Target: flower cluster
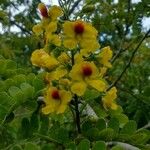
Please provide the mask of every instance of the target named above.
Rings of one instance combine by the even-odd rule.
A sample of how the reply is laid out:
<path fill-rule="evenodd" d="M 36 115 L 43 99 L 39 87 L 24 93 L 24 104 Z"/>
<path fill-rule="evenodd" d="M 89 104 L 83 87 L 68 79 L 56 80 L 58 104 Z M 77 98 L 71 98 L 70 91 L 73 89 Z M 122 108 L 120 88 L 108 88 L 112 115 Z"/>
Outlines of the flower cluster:
<path fill-rule="evenodd" d="M 108 85 L 109 86 L 107 82 L 104 78 L 104 74 L 106 73 L 107 69 L 111 67 L 110 59 L 112 58 L 112 51 L 109 46 L 105 47 L 101 49 L 97 39 L 98 33 L 97 31 L 91 24 L 81 20 L 69 21 L 60 21 L 59 17 L 64 13 L 59 6 L 53 6 L 48 9 L 43 3 L 40 3 L 38 7 L 42 18 L 41 22 L 33 27 L 33 32 L 37 35 L 44 39 L 45 45 L 40 49 L 35 50 L 32 54 L 31 59 L 32 64 L 36 66 L 44 68 L 46 70 L 45 79 L 48 84 L 45 91 L 44 95 L 45 107 L 42 108 L 42 113 L 47 114 L 54 112 L 58 114 L 59 113 L 63 113 L 66 109 L 69 103 L 75 96 L 82 97 L 85 93 L 87 89 L 94 89 L 102 93 L 102 102 L 105 109 L 111 108 L 112 109 L 117 109 L 117 105 L 115 101 L 117 89 L 114 87 L 107 92 Z"/>

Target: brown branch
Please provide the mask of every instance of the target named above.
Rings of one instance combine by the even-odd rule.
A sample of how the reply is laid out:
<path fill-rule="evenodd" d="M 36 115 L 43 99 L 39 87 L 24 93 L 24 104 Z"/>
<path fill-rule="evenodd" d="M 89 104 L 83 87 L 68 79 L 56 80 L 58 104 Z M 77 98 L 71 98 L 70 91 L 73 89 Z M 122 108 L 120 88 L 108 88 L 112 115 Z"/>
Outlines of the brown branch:
<path fill-rule="evenodd" d="M 118 81 L 119 82 L 126 71 L 130 66 L 133 59 L 137 51 L 141 45 L 142 43 L 146 38 L 149 34 L 150 33 L 150 29 L 149 29 L 141 40 L 137 46 L 134 50 L 129 61 L 125 67 L 122 72 L 119 76 L 114 83 L 113 82 L 111 86 L 110 84 L 110 86 L 107 90 L 111 89 L 112 87 L 117 85 Z"/>
<path fill-rule="evenodd" d="M 21 28 L 21 32 L 22 31 L 30 35 L 31 35 L 31 32 L 26 29 L 20 25 L 15 22 L 16 21 L 10 20 L 10 22 L 11 24 L 17 26 L 20 30 Z"/>
<path fill-rule="evenodd" d="M 74 4 L 70 10 L 68 14 L 69 16 L 73 13 L 75 9 L 79 4 L 82 0 L 77 0 Z"/>

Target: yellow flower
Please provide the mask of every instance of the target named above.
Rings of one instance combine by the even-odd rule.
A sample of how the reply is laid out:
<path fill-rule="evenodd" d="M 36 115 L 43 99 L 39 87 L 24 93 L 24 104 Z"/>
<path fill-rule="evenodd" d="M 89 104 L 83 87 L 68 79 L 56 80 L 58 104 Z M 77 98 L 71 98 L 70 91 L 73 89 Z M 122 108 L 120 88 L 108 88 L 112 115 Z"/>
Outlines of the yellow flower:
<path fill-rule="evenodd" d="M 46 44 L 50 42 L 51 43 L 55 45 L 60 46 L 61 44 L 61 40 L 59 36 L 54 33 L 55 31 L 56 33 L 57 27 L 57 22 L 50 22 L 47 26 L 45 30 L 46 30 L 45 33 L 46 40 Z"/>
<path fill-rule="evenodd" d="M 68 63 L 70 60 L 70 58 L 68 54 L 64 52 L 62 53 L 61 54 L 58 58 L 58 61 L 62 63 Z"/>
<path fill-rule="evenodd" d="M 42 108 L 42 112 L 45 114 L 53 113 L 54 112 L 58 114 L 60 113 L 64 113 L 64 112 L 66 109 L 68 104 L 71 100 L 72 96 L 70 92 L 69 91 L 61 90 L 60 90 L 55 87 L 49 87 L 46 92 L 45 97 L 44 95 L 46 106 Z"/>
<path fill-rule="evenodd" d="M 69 21 L 66 21 L 63 26 L 64 36 L 64 45 L 67 49 L 68 48 L 72 49 L 77 47 L 78 45 L 82 47 L 82 48 L 89 49 L 92 51 L 100 47 L 99 46 L 99 45 L 96 39 L 97 37 L 97 32 L 95 28 L 90 24 L 80 20 L 78 20 L 73 22 Z"/>
<path fill-rule="evenodd" d="M 88 62 L 84 61 L 79 63 L 73 66 L 71 71 L 70 72 L 70 77 L 71 77 L 73 82 L 71 87 L 71 91 L 79 96 L 82 96 L 84 93 L 88 85 L 89 86 L 90 86 L 101 92 L 105 90 L 106 90 L 106 85 L 104 81 L 99 78 L 99 72 L 97 68 L 93 62 Z"/>
<path fill-rule="evenodd" d="M 51 69 L 57 66 L 58 65 L 58 61 L 53 57 L 51 56 L 42 49 L 38 50 L 36 50 L 32 53 L 31 60 L 32 64 L 39 67 L 44 67 L 50 69 Z"/>
<path fill-rule="evenodd" d="M 57 18 L 62 15 L 63 11 L 62 13 L 61 7 L 55 5 L 49 8 L 49 10 L 47 10 L 47 8 L 44 3 L 39 3 L 38 8 L 43 18 L 44 16 L 45 19 L 48 18 L 51 20 L 49 21 L 56 21 Z"/>
<path fill-rule="evenodd" d="M 110 108 L 114 110 L 116 110 L 118 106 L 115 102 L 116 97 L 117 99 L 117 95 L 116 92 L 117 94 L 117 89 L 114 87 L 112 88 L 108 91 L 104 97 L 102 97 L 102 99 L 103 105 L 105 109 Z"/>
<path fill-rule="evenodd" d="M 50 16 L 51 21 L 54 21 L 63 14 L 63 12 L 61 8 L 61 7 L 55 5 L 51 7 L 50 8 L 48 12 L 49 18 Z"/>
<path fill-rule="evenodd" d="M 46 77 L 45 77 L 47 81 L 58 80 L 67 74 L 67 70 L 63 67 L 65 66 L 60 66 L 56 68 L 57 69 L 51 72 L 46 74 Z"/>
<path fill-rule="evenodd" d="M 33 32 L 37 35 L 39 35 L 43 33 L 43 29 L 41 24 L 36 24 L 38 25 L 34 25 L 32 29 Z"/>
<path fill-rule="evenodd" d="M 100 67 L 100 77 L 102 77 L 106 74 L 107 70 L 107 68 L 106 67 L 102 67 L 101 69 Z"/>
<path fill-rule="evenodd" d="M 102 50 L 99 55 L 100 59 L 100 63 L 106 67 L 111 68 L 112 66 L 110 62 L 109 62 L 112 57 L 113 52 L 112 51 L 108 45 L 106 48 L 105 46 Z"/>

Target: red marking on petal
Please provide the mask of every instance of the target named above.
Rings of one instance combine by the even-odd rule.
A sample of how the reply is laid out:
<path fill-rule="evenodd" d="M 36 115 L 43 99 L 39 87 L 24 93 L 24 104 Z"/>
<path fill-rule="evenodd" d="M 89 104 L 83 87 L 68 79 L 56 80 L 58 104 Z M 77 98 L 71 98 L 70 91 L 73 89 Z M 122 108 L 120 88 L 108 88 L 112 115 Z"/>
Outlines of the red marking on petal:
<path fill-rule="evenodd" d="M 60 99 L 59 91 L 57 90 L 52 91 L 52 95 L 51 93 L 52 98 L 57 100 Z"/>
<path fill-rule="evenodd" d="M 84 76 L 88 76 L 92 75 L 92 70 L 91 66 L 87 65 L 86 65 L 85 66 L 84 65 L 82 69 L 83 73 Z"/>
<path fill-rule="evenodd" d="M 76 34 L 82 34 L 84 31 L 84 24 L 81 22 L 77 22 L 76 24 L 75 22 L 74 30 Z"/>

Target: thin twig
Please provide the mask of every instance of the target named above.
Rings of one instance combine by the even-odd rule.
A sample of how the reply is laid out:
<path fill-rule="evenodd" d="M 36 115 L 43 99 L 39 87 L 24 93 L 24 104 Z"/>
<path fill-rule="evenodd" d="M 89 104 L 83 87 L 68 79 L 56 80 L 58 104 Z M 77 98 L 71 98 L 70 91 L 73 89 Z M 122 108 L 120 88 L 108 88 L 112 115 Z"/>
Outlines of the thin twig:
<path fill-rule="evenodd" d="M 127 143 L 120 142 L 116 141 L 111 141 L 113 142 L 107 142 L 107 145 L 113 146 L 111 145 L 117 145 L 121 146 L 124 150 L 141 150 L 139 148 L 134 146 Z"/>
<path fill-rule="evenodd" d="M 79 4 L 82 0 L 77 0 L 73 5 L 69 12 L 68 13 L 69 16 L 73 13 L 75 9 Z"/>
<path fill-rule="evenodd" d="M 75 96 L 75 106 L 76 118 L 76 122 L 77 128 L 79 135 L 81 133 L 80 120 L 80 116 L 79 107 L 78 98 L 76 94 Z"/>
<path fill-rule="evenodd" d="M 136 131 L 141 131 L 141 130 L 150 128 L 150 122 L 149 120 L 148 124 L 145 125 Z"/>
<path fill-rule="evenodd" d="M 146 38 L 149 34 L 150 33 L 150 29 L 149 29 L 141 40 L 138 44 L 136 48 L 134 50 L 129 61 L 125 67 L 122 72 L 119 76 L 114 83 L 113 82 L 111 86 L 110 84 L 110 86 L 107 90 L 111 89 L 112 87 L 117 85 L 117 84 L 120 80 L 126 71 L 130 66 L 133 59 L 137 51 L 141 45 L 142 43 Z"/>

